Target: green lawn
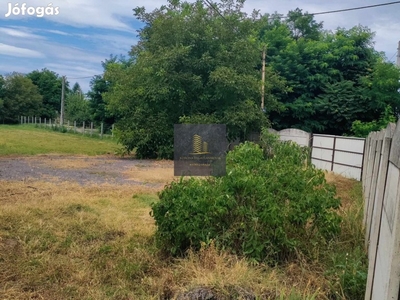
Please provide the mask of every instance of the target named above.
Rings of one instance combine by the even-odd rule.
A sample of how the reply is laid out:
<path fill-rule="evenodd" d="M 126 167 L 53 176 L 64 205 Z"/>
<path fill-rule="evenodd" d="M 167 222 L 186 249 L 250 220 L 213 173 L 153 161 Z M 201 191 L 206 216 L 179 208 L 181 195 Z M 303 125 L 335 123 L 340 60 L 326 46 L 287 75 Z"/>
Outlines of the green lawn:
<path fill-rule="evenodd" d="M 52 131 L 47 129 L 37 128 L 32 125 L 0 125 L 0 156 L 19 155 L 55 154 L 82 155 L 92 155 L 113 154 L 119 148 L 116 141 L 110 138 L 99 139 L 72 133 L 63 133 Z"/>

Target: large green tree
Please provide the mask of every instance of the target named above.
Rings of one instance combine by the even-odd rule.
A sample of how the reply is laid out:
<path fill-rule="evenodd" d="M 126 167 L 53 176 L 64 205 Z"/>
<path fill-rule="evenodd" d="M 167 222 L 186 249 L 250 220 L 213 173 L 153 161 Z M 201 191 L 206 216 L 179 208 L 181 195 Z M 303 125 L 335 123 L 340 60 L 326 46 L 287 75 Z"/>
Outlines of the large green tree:
<path fill-rule="evenodd" d="M 43 69 L 33 71 L 26 76 L 37 86 L 39 91 L 43 98 L 43 104 L 41 114 L 42 117 L 49 118 L 55 118 L 60 111 L 61 103 L 62 81 L 62 77 L 56 73 L 45 68 Z M 69 90 L 69 84 L 67 81 L 65 88 L 66 94 Z"/>
<path fill-rule="evenodd" d="M 69 93 L 67 97 L 66 96 L 65 107 L 65 112 L 66 120 L 79 122 L 77 123 L 87 122 L 91 120 L 89 101 L 85 99 L 83 95 L 79 93 Z"/>
<path fill-rule="evenodd" d="M 105 80 L 104 75 L 95 75 L 90 82 L 90 89 L 87 95 L 90 101 L 89 103 L 91 115 L 93 120 L 97 125 L 104 124 L 104 129 L 109 130 L 115 122 L 118 117 L 113 114 L 108 108 L 107 110 L 107 105 L 103 97 L 103 94 L 109 91 L 111 83 L 110 81 Z M 108 66 L 114 64 L 119 64 L 126 67 L 131 65 L 132 61 L 128 59 L 123 56 L 118 57 L 111 54 L 109 58 L 102 62 L 102 65 L 104 72 L 106 71 Z"/>
<path fill-rule="evenodd" d="M 290 13 L 288 19 L 282 21 L 278 18 L 272 18 L 273 22 L 260 20 L 263 25 L 260 31 L 260 38 L 265 40 L 269 44 L 267 60 L 274 70 L 286 79 L 290 88 L 290 92 L 277 95 L 284 106 L 284 110 L 271 113 L 271 120 L 277 129 L 292 127 L 319 133 L 339 134 L 350 133 L 352 122 L 356 120 L 369 121 L 379 118 L 389 104 L 395 112 L 398 108 L 400 103 L 396 87 L 399 77 L 392 65 L 382 62 L 380 54 L 375 51 L 373 47 L 374 34 L 367 27 L 357 26 L 350 29 L 339 28 L 334 32 L 323 31 L 321 24 L 314 23 L 311 16 L 297 10 Z"/>
<path fill-rule="evenodd" d="M 117 123 L 118 135 L 129 151 L 135 148 L 138 155 L 143 157 L 172 157 L 173 125 L 179 122 L 184 115 L 186 122 L 189 116 L 212 114 L 218 122 L 225 122 L 227 114 L 237 117 L 232 124 L 227 124 L 231 139 L 243 136 L 244 133 L 267 122 L 266 113 L 260 113 L 261 46 L 256 37 L 256 28 L 252 18 L 242 12 L 243 1 L 223 1 L 219 6 L 222 16 L 203 4 L 202 0 L 194 3 L 170 1 L 168 5 L 147 13 L 144 8 L 135 8 L 135 16 L 147 25 L 139 33 L 139 43 L 133 47 L 130 55 L 135 61 L 127 68 L 117 64 L 109 66 L 105 74 L 105 80 L 112 82 L 110 91 L 104 94 L 110 110 L 120 117 Z M 277 109 L 279 105 L 271 93 L 272 86 L 278 89 L 286 88 L 282 81 L 268 66 L 265 76 L 270 79 L 266 88 L 265 105 L 268 111 Z M 243 110 L 249 109 L 249 113 L 259 120 L 249 119 Z M 258 113 L 250 113 L 255 106 Z"/>
<path fill-rule="evenodd" d="M 42 103 L 42 98 L 36 85 L 33 84 L 31 80 L 22 74 L 16 73 L 8 74 L 5 78 L 0 77 L 0 106 L 1 104 L 0 116 L 2 123 L 15 123 L 19 122 L 21 116 L 39 116 L 41 111 Z"/>

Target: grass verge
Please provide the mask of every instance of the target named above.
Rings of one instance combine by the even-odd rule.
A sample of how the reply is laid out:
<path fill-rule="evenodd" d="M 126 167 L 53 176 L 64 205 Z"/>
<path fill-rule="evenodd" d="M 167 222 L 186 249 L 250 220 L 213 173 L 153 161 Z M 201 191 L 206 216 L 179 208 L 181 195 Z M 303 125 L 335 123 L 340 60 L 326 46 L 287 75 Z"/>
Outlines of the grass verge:
<path fill-rule="evenodd" d="M 82 155 L 94 155 L 113 154 L 118 150 L 118 146 L 115 140 L 109 139 L 96 139 L 77 134 L 62 133 L 34 127 L 31 125 L 0 125 L 0 156 L 19 155 L 55 154 Z"/>

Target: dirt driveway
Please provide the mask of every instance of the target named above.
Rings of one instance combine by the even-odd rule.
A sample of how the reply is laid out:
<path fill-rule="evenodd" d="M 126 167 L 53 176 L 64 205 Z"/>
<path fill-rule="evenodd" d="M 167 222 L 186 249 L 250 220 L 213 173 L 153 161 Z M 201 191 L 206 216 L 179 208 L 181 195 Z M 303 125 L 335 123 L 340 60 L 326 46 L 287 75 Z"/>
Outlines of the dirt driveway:
<path fill-rule="evenodd" d="M 29 180 L 38 180 L 52 182 L 74 182 L 84 185 L 114 184 L 117 185 L 143 185 L 158 188 L 173 180 L 173 161 L 142 160 L 128 159 L 103 156 L 92 157 L 82 156 L 39 155 L 41 156 L 19 157 L 0 157 L 0 180 L 24 181 Z"/>

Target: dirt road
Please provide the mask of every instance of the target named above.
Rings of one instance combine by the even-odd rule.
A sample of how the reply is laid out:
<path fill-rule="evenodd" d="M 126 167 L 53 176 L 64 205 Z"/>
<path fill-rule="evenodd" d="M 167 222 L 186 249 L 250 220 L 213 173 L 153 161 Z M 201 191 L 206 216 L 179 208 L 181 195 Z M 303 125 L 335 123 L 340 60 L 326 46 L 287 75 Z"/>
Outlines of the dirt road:
<path fill-rule="evenodd" d="M 141 160 L 127 159 L 103 156 L 99 157 L 46 155 L 26 157 L 0 157 L 0 180 L 11 180 L 15 181 L 38 180 L 52 182 L 75 182 L 84 185 L 101 184 L 105 183 L 119 185 L 143 185 L 151 187 L 160 187 L 173 180 L 173 161 Z"/>

